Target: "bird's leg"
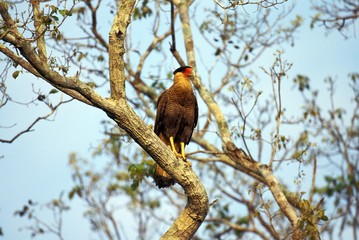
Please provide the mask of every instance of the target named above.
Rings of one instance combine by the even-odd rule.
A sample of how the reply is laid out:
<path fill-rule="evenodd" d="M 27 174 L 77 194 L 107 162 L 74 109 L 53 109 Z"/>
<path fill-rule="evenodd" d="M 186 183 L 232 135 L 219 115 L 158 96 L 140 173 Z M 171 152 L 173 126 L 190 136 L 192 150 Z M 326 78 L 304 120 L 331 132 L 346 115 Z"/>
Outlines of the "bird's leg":
<path fill-rule="evenodd" d="M 172 151 L 174 152 L 177 157 L 182 157 L 182 155 L 178 153 L 175 147 L 174 143 L 174 139 L 171 135 L 170 139 L 170 143 Z"/>
<path fill-rule="evenodd" d="M 185 159 L 186 159 L 185 155 L 184 146 L 184 142 L 180 142 L 181 152 L 182 157 Z"/>
<path fill-rule="evenodd" d="M 186 160 L 184 148 L 185 148 L 185 144 L 184 142 L 180 142 L 180 146 L 181 150 L 180 148 L 181 153 L 178 153 L 175 147 L 174 140 L 174 139 L 171 135 L 170 139 L 170 143 L 172 151 L 174 152 L 177 157 L 179 157 L 183 158 L 184 161 L 190 166 L 192 166 L 191 162 L 190 162 Z"/>
<path fill-rule="evenodd" d="M 192 163 L 186 159 L 185 154 L 185 150 L 184 152 L 185 147 L 185 143 L 184 142 L 180 142 L 181 151 L 181 155 L 186 163 L 190 166 L 192 166 Z"/>
<path fill-rule="evenodd" d="M 176 151 L 174 143 L 174 139 L 171 135 L 170 140 L 170 142 L 171 148 L 173 152 L 177 152 Z"/>

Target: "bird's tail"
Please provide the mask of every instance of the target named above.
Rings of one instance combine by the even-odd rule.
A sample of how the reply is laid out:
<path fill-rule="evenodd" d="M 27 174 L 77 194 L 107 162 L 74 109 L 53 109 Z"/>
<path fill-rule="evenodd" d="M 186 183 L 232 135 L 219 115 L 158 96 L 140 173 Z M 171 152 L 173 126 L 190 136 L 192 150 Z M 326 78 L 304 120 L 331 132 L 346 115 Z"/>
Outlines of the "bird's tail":
<path fill-rule="evenodd" d="M 164 188 L 169 187 L 175 184 L 175 180 L 166 172 L 157 164 L 156 163 L 156 167 L 155 172 L 153 177 L 156 185 L 160 188 Z"/>
<path fill-rule="evenodd" d="M 157 164 L 156 163 L 156 167 L 155 172 L 153 176 L 155 183 L 159 188 L 164 188 L 169 187 L 175 184 L 175 180 L 164 170 Z M 158 137 L 168 146 L 170 146 L 170 142 L 161 132 Z"/>

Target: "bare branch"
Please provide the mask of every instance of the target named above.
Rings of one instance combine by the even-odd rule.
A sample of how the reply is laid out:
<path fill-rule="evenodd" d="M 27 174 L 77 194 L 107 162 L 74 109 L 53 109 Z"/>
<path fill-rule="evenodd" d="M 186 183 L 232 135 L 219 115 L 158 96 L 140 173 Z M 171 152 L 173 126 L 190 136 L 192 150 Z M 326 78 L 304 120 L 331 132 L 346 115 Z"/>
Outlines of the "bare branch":
<path fill-rule="evenodd" d="M 100 43 L 104 48 L 108 50 L 108 44 L 97 30 L 97 12 L 102 1 L 100 0 L 95 7 L 93 6 L 91 1 L 90 0 L 86 0 L 85 3 L 87 5 L 91 12 L 92 24 L 91 30 L 95 37 Z"/>
<path fill-rule="evenodd" d="M 174 2 L 171 0 L 169 0 L 171 5 L 171 36 L 172 42 L 170 45 L 170 50 L 172 54 L 179 64 L 180 66 L 184 66 L 186 65 L 184 61 L 181 56 L 177 50 L 176 45 L 175 28 L 175 16 Z"/>
<path fill-rule="evenodd" d="M 5 143 L 13 143 L 17 138 L 26 133 L 33 131 L 33 127 L 39 122 L 43 120 L 48 120 L 52 115 L 56 114 L 56 113 L 58 109 L 62 104 L 70 102 L 72 99 L 66 101 L 62 101 L 56 105 L 55 106 L 51 106 L 51 111 L 47 114 L 41 117 L 36 118 L 27 128 L 19 132 L 14 136 L 10 139 L 0 139 L 0 142 Z"/>
<path fill-rule="evenodd" d="M 228 4 L 227 6 L 222 3 L 218 0 L 214 0 L 215 3 L 220 7 L 225 10 L 228 9 L 234 9 L 239 6 L 250 5 L 257 5 L 263 8 L 268 8 L 272 7 L 276 5 L 282 4 L 288 1 L 289 0 L 280 0 L 282 1 L 274 0 L 269 0 L 251 1 L 247 0 L 247 1 L 242 0 L 240 1 L 232 1 L 229 6 Z"/>
<path fill-rule="evenodd" d="M 349 30 L 348 27 L 353 25 L 354 35 L 355 37 L 355 22 L 359 17 L 359 3 L 355 0 L 347 0 L 335 2 L 324 0 L 320 0 L 322 1 L 317 1 L 313 2 L 313 7 L 317 13 L 312 18 L 312 22 L 311 24 L 312 28 L 315 23 L 321 23 L 327 30 L 336 29 L 346 38 L 348 37 L 347 30 Z"/>

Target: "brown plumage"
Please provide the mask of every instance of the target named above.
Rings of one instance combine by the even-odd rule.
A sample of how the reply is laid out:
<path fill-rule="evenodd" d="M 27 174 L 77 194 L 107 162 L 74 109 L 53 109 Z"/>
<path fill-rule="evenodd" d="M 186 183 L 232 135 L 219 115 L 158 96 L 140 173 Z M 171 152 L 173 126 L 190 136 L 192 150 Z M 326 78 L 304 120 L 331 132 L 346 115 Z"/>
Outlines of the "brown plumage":
<path fill-rule="evenodd" d="M 193 131 L 197 124 L 198 118 L 198 104 L 191 85 L 190 79 L 193 75 L 192 68 L 188 66 L 184 66 L 177 69 L 173 72 L 174 76 L 174 80 L 173 85 L 162 93 L 158 99 L 157 106 L 157 110 L 154 131 L 165 144 L 171 147 L 172 151 L 178 156 L 180 156 L 185 159 L 184 147 L 188 144 L 192 136 Z M 157 186 L 160 188 L 172 186 L 175 182 L 160 166 L 156 165 L 156 171 L 154 175 L 154 179 Z"/>

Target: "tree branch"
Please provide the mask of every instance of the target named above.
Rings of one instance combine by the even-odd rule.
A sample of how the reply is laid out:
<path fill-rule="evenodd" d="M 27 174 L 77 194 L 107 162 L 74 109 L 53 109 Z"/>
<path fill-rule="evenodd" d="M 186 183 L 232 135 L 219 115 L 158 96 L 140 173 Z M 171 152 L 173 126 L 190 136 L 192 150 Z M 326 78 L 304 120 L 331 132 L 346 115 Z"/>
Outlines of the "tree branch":
<path fill-rule="evenodd" d="M 17 138 L 26 133 L 29 132 L 33 131 L 33 129 L 32 129 L 38 122 L 42 120 L 46 120 L 56 112 L 59 106 L 72 100 L 72 99 L 67 101 L 61 102 L 55 106 L 53 106 L 51 107 L 51 111 L 47 114 L 41 117 L 36 118 L 27 128 L 19 132 L 14 136 L 10 139 L 0 139 L 0 142 L 5 143 L 10 143 L 14 142 Z"/>
<path fill-rule="evenodd" d="M 171 36 L 172 42 L 170 45 L 170 50 L 172 54 L 179 64 L 180 66 L 184 66 L 186 65 L 184 61 L 181 56 L 177 50 L 176 45 L 175 28 L 175 17 L 174 2 L 171 0 L 170 0 L 171 6 Z"/>
<path fill-rule="evenodd" d="M 44 23 L 43 14 L 41 10 L 40 9 L 40 5 L 39 0 L 31 0 L 31 3 L 33 8 L 34 14 L 33 13 L 34 19 L 34 24 L 36 37 L 37 43 L 37 49 L 39 56 L 43 63 L 47 63 L 47 56 L 46 51 L 45 40 L 44 35 L 46 30 L 46 26 Z"/>
<path fill-rule="evenodd" d="M 125 89 L 125 77 L 124 73 L 125 67 L 123 59 L 123 56 L 125 52 L 124 44 L 126 37 L 126 31 L 129 24 L 130 24 L 132 12 L 134 8 L 136 1 L 121 1 L 119 6 L 110 31 L 109 36 L 109 60 L 110 76 L 111 98 L 115 100 L 124 99 L 126 98 Z"/>
<path fill-rule="evenodd" d="M 100 43 L 104 48 L 108 50 L 108 44 L 105 40 L 97 30 L 97 12 L 101 1 L 99 1 L 96 7 L 93 6 L 91 1 L 90 0 L 86 0 L 84 1 L 88 8 L 90 9 L 91 13 L 92 25 L 91 29 L 94 36 Z"/>
<path fill-rule="evenodd" d="M 91 106 L 93 106 L 93 104 L 92 103 L 77 92 L 71 89 L 65 88 L 55 84 L 42 77 L 40 73 L 28 62 L 18 55 L 13 52 L 3 44 L 0 44 L 0 52 L 1 52 L 8 57 L 15 63 L 19 65 L 29 72 L 30 73 L 39 78 L 41 78 L 51 84 L 55 87 L 61 91 L 74 98 Z"/>

